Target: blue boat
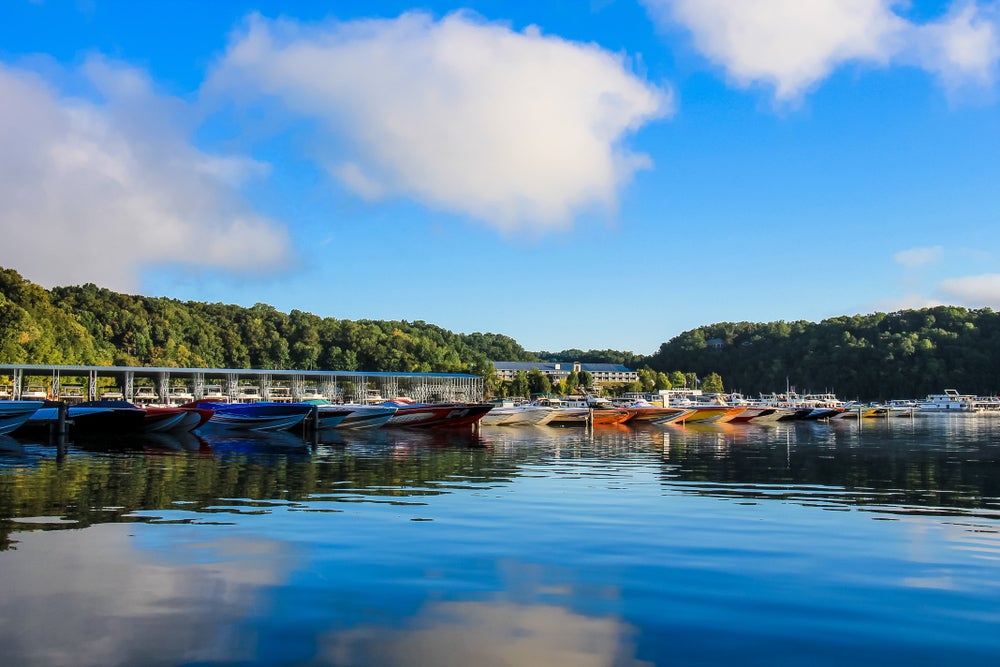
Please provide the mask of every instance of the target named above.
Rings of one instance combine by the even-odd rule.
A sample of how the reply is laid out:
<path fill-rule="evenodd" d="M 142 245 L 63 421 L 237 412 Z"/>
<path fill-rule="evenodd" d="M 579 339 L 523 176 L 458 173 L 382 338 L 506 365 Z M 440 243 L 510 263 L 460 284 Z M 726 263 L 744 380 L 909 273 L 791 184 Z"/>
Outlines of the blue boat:
<path fill-rule="evenodd" d="M 10 434 L 21 426 L 44 405 L 44 401 L 22 400 L 5 400 L 0 402 L 0 435 Z"/>
<path fill-rule="evenodd" d="M 304 403 L 258 402 L 254 403 L 237 403 L 231 404 L 212 401 L 197 401 L 186 405 L 199 408 L 212 410 L 214 414 L 205 426 L 223 429 L 238 430 L 271 431 L 286 430 L 301 423 L 314 407 Z"/>

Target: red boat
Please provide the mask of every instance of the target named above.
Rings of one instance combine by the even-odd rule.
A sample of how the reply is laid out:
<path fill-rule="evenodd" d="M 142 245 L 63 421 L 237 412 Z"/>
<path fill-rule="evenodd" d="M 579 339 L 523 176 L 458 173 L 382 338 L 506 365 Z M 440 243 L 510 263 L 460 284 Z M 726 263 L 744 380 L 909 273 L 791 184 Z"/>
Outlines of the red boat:
<path fill-rule="evenodd" d="M 467 403 L 416 403 L 407 399 L 397 399 L 381 403 L 382 406 L 395 407 L 396 412 L 385 425 L 391 427 L 450 427 L 471 425 L 477 422 L 492 408 L 492 404 L 480 403 L 471 404 Z"/>

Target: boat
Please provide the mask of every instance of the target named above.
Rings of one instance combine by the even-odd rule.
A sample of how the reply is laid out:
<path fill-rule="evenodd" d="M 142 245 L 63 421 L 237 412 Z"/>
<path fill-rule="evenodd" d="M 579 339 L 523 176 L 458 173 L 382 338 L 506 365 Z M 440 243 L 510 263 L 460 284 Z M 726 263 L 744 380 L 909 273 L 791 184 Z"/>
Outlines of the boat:
<path fill-rule="evenodd" d="M 385 425 L 393 416 L 396 412 L 396 408 L 385 406 L 375 406 L 356 404 L 334 404 L 324 399 L 312 399 L 304 402 L 313 405 L 318 412 L 316 416 L 319 423 L 317 428 L 321 430 L 332 429 L 367 429 L 378 428 Z"/>
<path fill-rule="evenodd" d="M 140 386 L 135 389 L 132 402 L 141 407 L 159 402 L 159 397 L 153 387 L 147 386 Z"/>
<path fill-rule="evenodd" d="M 552 410 L 553 415 L 546 423 L 550 426 L 582 426 L 587 424 L 589 417 L 589 408 L 585 407 L 570 407 L 564 400 L 551 397 L 543 397 L 532 401 L 531 405 Z"/>
<path fill-rule="evenodd" d="M 12 433 L 20 427 L 38 410 L 44 406 L 44 401 L 26 400 L 4 400 L 0 402 L 0 435 L 6 435 Z"/>
<path fill-rule="evenodd" d="M 142 408 L 146 414 L 146 420 L 142 431 L 147 433 L 178 432 L 189 432 L 195 430 L 209 421 L 214 413 L 214 410 L 184 406 L 147 406 Z"/>
<path fill-rule="evenodd" d="M 58 396 L 58 400 L 67 404 L 67 405 L 78 404 L 87 400 L 87 395 L 83 386 L 77 385 L 63 385 L 60 389 Z"/>
<path fill-rule="evenodd" d="M 494 407 L 487 403 L 419 403 L 403 398 L 398 398 L 391 401 L 386 401 L 378 405 L 396 408 L 396 412 L 385 425 L 389 427 L 450 427 L 470 425 L 476 423 Z"/>
<path fill-rule="evenodd" d="M 66 417 L 71 435 L 91 435 L 95 434 L 116 435 L 142 432 L 145 424 L 145 410 L 123 401 L 92 401 L 66 407 Z M 59 406 L 48 403 L 37 410 L 17 431 L 36 432 L 46 431 L 59 420 Z"/>
<path fill-rule="evenodd" d="M 940 394 L 929 394 L 924 400 L 917 402 L 917 410 L 921 413 L 976 413 L 975 404 L 978 400 L 977 396 L 961 394 L 955 389 L 946 389 Z"/>
<path fill-rule="evenodd" d="M 663 415 L 655 418 L 649 422 L 658 425 L 662 425 L 675 423 L 686 424 L 686 418 L 696 413 L 696 410 L 691 408 L 679 408 L 679 412 L 676 413 Z"/>
<path fill-rule="evenodd" d="M 236 401 L 239 403 L 252 403 L 261 402 L 263 399 L 259 387 L 248 385 L 239 387 L 236 397 Z"/>
<path fill-rule="evenodd" d="M 549 423 L 557 414 L 552 408 L 507 399 L 492 402 L 493 408 L 481 418 L 481 423 L 486 425 L 525 426 L 537 426 Z"/>
<path fill-rule="evenodd" d="M 682 420 L 686 423 L 726 423 L 732 420 L 744 412 L 747 408 L 739 406 L 695 404 L 691 405 L 679 405 L 676 407 L 685 407 L 694 410 L 693 414 L 687 416 Z"/>
<path fill-rule="evenodd" d="M 302 403 L 257 402 L 253 403 L 226 403 L 202 400 L 191 402 L 182 406 L 210 410 L 214 413 L 205 426 L 223 429 L 269 431 L 284 430 L 300 424 L 313 409 L 313 405 Z"/>
<path fill-rule="evenodd" d="M 230 402 L 229 396 L 224 393 L 221 385 L 214 384 L 212 385 L 205 385 L 202 398 L 201 400 L 226 403 Z"/>
<path fill-rule="evenodd" d="M 39 400 L 44 401 L 48 400 L 48 393 L 44 386 L 40 385 L 29 385 L 21 394 L 21 400 Z"/>
<path fill-rule="evenodd" d="M 273 386 L 268 388 L 266 393 L 268 401 L 275 402 L 290 403 L 294 401 L 290 387 L 280 386 Z"/>
<path fill-rule="evenodd" d="M 327 397 L 317 387 L 306 387 L 303 391 L 302 398 L 303 402 L 307 402 L 315 400 L 327 400 Z"/>
<path fill-rule="evenodd" d="M 570 396 L 562 399 L 562 407 L 584 411 L 584 423 L 589 422 L 593 425 L 610 425 L 623 424 L 633 416 L 627 410 L 617 407 L 607 398 L 586 395 L 584 396 Z"/>
<path fill-rule="evenodd" d="M 168 396 L 168 404 L 174 406 L 179 406 L 184 405 L 194 400 L 194 396 L 186 386 L 180 385 L 176 385 L 170 389 Z"/>
<path fill-rule="evenodd" d="M 677 417 L 686 410 L 680 407 L 669 407 L 657 406 L 644 400 L 638 400 L 633 402 L 618 406 L 628 412 L 631 416 L 625 421 L 629 424 L 651 422 L 664 420 L 670 417 Z"/>

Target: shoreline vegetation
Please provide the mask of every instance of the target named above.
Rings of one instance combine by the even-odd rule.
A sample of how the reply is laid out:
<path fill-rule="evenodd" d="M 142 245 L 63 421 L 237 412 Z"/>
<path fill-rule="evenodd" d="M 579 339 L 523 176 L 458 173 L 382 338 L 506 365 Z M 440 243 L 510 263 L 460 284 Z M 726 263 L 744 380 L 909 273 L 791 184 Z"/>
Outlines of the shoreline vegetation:
<path fill-rule="evenodd" d="M 818 323 L 799 321 L 717 323 L 686 331 L 665 342 L 650 356 L 615 350 L 527 351 L 510 336 L 493 333 L 458 334 L 424 321 L 336 319 L 295 310 L 285 314 L 262 302 L 251 307 L 122 294 L 90 284 L 46 289 L 27 280 L 14 270 L 0 268 L 0 363 L 349 370 L 396 372 L 470 372 L 485 377 L 488 392 L 504 395 L 491 361 L 549 361 L 622 364 L 639 371 L 640 382 L 612 389 L 642 391 L 687 386 L 754 394 L 780 391 L 790 386 L 805 391 L 833 392 L 842 398 L 868 401 L 929 394 L 948 386 L 970 393 L 996 394 L 1000 388 L 1000 312 L 951 306 L 829 318 Z"/>

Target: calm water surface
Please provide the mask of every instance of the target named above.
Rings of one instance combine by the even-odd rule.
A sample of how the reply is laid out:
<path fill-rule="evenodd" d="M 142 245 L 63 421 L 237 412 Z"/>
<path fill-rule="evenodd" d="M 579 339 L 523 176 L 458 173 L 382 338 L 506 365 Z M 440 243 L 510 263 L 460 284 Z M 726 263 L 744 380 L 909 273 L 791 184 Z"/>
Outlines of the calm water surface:
<path fill-rule="evenodd" d="M 60 455 L 50 446 L 4 438 L 0 447 L 0 665 L 580 665 L 1000 665 L 1000 418 L 927 417 L 852 423 L 792 423 L 769 426 L 557 428 L 484 429 L 480 435 L 387 430 L 307 442 L 294 435 L 77 442 Z"/>

